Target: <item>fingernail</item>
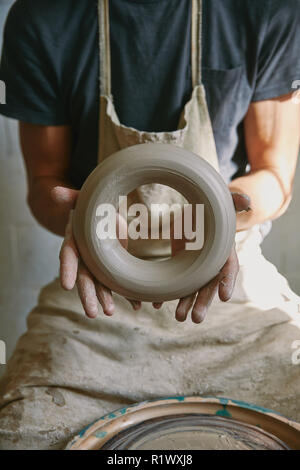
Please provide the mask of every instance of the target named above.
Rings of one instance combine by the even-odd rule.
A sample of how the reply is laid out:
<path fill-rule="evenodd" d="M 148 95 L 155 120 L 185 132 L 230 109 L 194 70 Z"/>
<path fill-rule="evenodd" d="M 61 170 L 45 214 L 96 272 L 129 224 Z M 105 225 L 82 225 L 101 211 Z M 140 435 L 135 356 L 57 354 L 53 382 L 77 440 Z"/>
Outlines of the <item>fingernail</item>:
<path fill-rule="evenodd" d="M 247 208 L 241 209 L 236 209 L 236 212 L 240 213 L 245 211 L 247 212 L 252 211 L 252 209 L 249 205 Z"/>
<path fill-rule="evenodd" d="M 74 286 L 74 284 L 73 279 L 69 276 L 63 275 L 62 277 L 61 275 L 60 281 L 62 288 L 66 290 L 72 290 Z"/>
<path fill-rule="evenodd" d="M 227 284 L 226 286 L 227 288 L 223 299 L 220 299 L 224 302 L 227 302 L 232 296 L 233 291 L 234 287 L 234 286 L 229 284 L 229 285 Z"/>
<path fill-rule="evenodd" d="M 238 192 L 233 192 L 230 194 L 234 195 L 238 195 L 242 196 L 250 202 L 251 199 L 250 198 L 247 194 L 242 193 Z"/>
<path fill-rule="evenodd" d="M 98 314 L 98 309 L 97 311 L 92 309 L 89 309 L 88 314 L 86 311 L 88 317 L 89 316 L 91 318 L 96 318 Z"/>
<path fill-rule="evenodd" d="M 205 318 L 207 311 L 207 309 L 206 308 L 202 308 L 204 309 L 200 312 L 194 312 L 194 315 L 192 312 L 192 318 L 195 324 L 196 323 L 202 323 Z"/>
<path fill-rule="evenodd" d="M 185 321 L 185 312 L 181 310 L 177 310 L 176 313 L 176 317 L 175 317 L 177 321 L 181 322 Z"/>
<path fill-rule="evenodd" d="M 140 304 L 136 301 L 131 301 L 133 302 L 133 306 L 134 310 L 138 310 L 140 308 Z"/>
<path fill-rule="evenodd" d="M 107 305 L 105 309 L 105 313 L 109 314 L 107 315 L 112 315 L 114 311 L 114 304 L 111 303 Z"/>
<path fill-rule="evenodd" d="M 153 305 L 153 307 L 159 309 L 161 307 L 161 303 L 154 302 Z"/>

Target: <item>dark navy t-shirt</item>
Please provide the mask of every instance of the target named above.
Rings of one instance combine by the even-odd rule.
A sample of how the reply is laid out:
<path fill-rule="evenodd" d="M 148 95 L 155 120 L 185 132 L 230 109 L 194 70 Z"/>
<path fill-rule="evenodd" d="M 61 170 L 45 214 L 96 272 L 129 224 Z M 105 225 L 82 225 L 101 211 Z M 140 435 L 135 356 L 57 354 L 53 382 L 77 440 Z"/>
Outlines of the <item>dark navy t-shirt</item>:
<path fill-rule="evenodd" d="M 44 125 L 72 125 L 73 147 L 70 171 L 70 181 L 79 188 L 97 163 L 99 103 L 99 68 L 97 0 L 18 0 L 11 9 L 6 23 L 0 72 L 0 79 L 6 82 L 7 105 L 0 105 L 0 113 L 19 120 Z M 251 102 L 275 97 L 291 92 L 292 81 L 300 79 L 300 0 L 203 0 L 203 20 L 202 71 L 222 175 L 228 181 L 244 173 L 247 163 L 242 122 Z M 112 72 L 112 95 L 121 123 L 141 130 L 160 131 L 176 129 L 181 111 L 191 94 L 190 35 L 191 0 L 110 0 L 110 17 Z"/>

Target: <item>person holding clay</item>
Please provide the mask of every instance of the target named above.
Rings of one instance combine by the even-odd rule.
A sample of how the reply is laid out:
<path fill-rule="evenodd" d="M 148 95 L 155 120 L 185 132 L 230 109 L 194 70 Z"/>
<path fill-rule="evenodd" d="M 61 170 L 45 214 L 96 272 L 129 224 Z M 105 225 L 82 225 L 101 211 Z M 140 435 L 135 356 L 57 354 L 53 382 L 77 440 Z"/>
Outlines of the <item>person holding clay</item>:
<path fill-rule="evenodd" d="M 11 9 L 6 22 L 0 72 L 0 79 L 6 83 L 6 104 L 0 106 L 0 113 L 18 120 L 21 146 L 27 171 L 29 208 L 40 225 L 63 238 L 60 254 L 60 276 L 42 289 L 37 305 L 29 315 L 27 332 L 21 337 L 0 384 L 0 449 L 60 449 L 85 426 L 104 414 L 123 406 L 144 400 L 177 395 L 211 395 L 235 398 L 276 410 L 295 420 L 300 420 L 300 374 L 290 359 L 292 342 L 299 339 L 300 298 L 290 288 L 286 280 L 261 253 L 260 244 L 271 228 L 271 222 L 285 212 L 291 200 L 300 139 L 300 112 L 293 85 L 300 75 L 300 15 L 299 0 L 225 0 L 105 0 L 77 2 L 73 0 L 17 0 Z M 190 296 L 172 301 L 147 303 L 124 298 L 98 282 L 80 259 L 72 229 L 72 215 L 81 186 L 96 165 L 120 149 L 146 142 L 169 143 L 191 150 L 216 167 L 228 185 L 235 205 L 237 229 L 234 248 L 223 268 L 213 280 Z M 135 249 L 138 256 L 157 259 L 170 255 L 163 242 Z M 172 240 L 171 254 L 175 255 L 181 248 L 181 242 Z M 138 192 L 141 201 L 148 195 Z"/>

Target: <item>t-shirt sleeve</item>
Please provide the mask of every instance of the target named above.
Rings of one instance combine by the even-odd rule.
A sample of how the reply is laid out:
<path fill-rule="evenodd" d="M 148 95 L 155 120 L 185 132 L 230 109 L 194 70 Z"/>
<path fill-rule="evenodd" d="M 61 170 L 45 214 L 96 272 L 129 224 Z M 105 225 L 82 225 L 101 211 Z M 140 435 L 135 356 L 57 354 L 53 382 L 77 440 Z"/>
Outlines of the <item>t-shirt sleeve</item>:
<path fill-rule="evenodd" d="M 6 92 L 6 103 L 0 105 L 0 114 L 25 122 L 44 125 L 62 125 L 68 123 L 62 100 L 59 99 L 59 89 L 55 67 L 55 62 L 51 60 L 55 53 L 50 54 L 47 48 L 47 41 L 41 41 L 37 20 L 33 21 L 25 0 L 18 0 L 9 11 L 5 25 L 3 39 L 3 44 L 0 67 L 0 80 L 4 81 Z M 53 47 L 49 41 L 49 46 Z"/>
<path fill-rule="evenodd" d="M 273 98 L 289 93 L 293 91 L 292 85 L 294 81 L 300 79 L 300 0 L 269 0 L 268 7 L 268 12 L 264 34 L 257 62 L 257 69 L 255 87 L 252 100 L 256 101 Z"/>

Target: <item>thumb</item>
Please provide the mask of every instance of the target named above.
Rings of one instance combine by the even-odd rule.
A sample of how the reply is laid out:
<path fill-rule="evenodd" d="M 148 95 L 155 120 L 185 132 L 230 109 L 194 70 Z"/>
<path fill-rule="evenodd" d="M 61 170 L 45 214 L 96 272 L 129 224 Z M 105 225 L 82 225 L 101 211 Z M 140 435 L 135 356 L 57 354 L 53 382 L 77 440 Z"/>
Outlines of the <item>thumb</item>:
<path fill-rule="evenodd" d="M 122 246 L 127 250 L 128 248 L 128 229 L 127 224 L 124 218 L 118 213 L 117 212 L 116 226 L 117 236 Z M 121 236 L 121 234 L 124 235 L 125 233 L 125 237 Z"/>
<path fill-rule="evenodd" d="M 250 206 L 251 202 L 250 197 L 247 195 L 243 193 L 235 192 L 231 192 L 231 193 L 236 211 L 237 212 L 248 211 L 252 210 Z"/>
<path fill-rule="evenodd" d="M 185 245 L 186 241 L 184 238 L 180 239 L 176 239 L 172 237 L 171 240 L 171 255 L 172 257 L 176 256 L 179 252 L 185 249 Z"/>
<path fill-rule="evenodd" d="M 65 208 L 74 209 L 79 192 L 80 191 L 69 188 L 61 186 L 55 186 L 51 191 L 51 197 L 53 201 L 62 206 L 65 206 Z"/>
<path fill-rule="evenodd" d="M 171 255 L 172 257 L 176 256 L 179 252 L 185 249 L 186 237 L 185 239 L 184 232 L 184 219 L 182 210 L 179 217 L 178 215 L 172 220 L 171 225 Z M 181 224 L 181 237 L 179 238 L 175 238 L 175 232 L 176 224 L 178 229 L 178 224 Z"/>

